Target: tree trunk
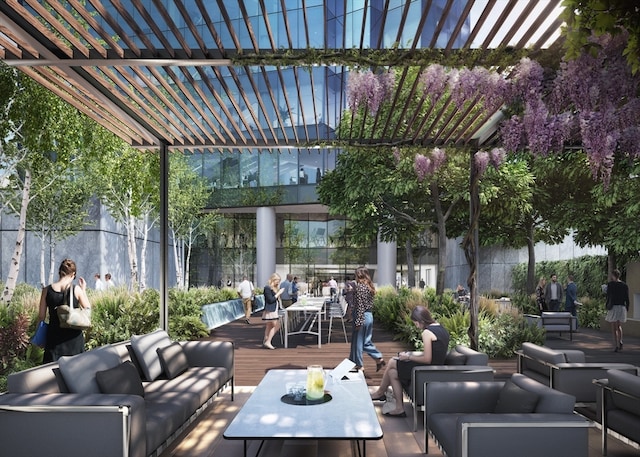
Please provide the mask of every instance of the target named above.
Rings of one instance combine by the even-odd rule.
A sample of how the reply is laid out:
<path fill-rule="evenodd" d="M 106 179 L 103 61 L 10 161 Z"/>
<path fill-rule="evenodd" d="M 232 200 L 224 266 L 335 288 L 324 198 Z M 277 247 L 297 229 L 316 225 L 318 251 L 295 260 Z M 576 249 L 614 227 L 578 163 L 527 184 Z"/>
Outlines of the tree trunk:
<path fill-rule="evenodd" d="M 135 236 L 135 218 L 128 214 L 126 228 L 127 234 L 127 242 L 129 259 L 130 269 L 130 284 L 129 291 L 136 291 L 138 286 L 137 252 Z"/>
<path fill-rule="evenodd" d="M 175 232 L 172 228 L 171 232 L 173 241 L 174 259 L 174 265 L 176 273 L 176 285 L 178 288 L 182 288 L 182 269 L 180 261 L 181 256 L 179 254 L 179 240 L 175 238 L 177 237 Z"/>
<path fill-rule="evenodd" d="M 468 330 L 468 334 L 471 348 L 477 351 L 479 344 L 478 336 L 479 331 L 478 326 L 478 301 L 477 272 L 479 257 L 478 247 L 479 243 L 478 238 L 478 228 L 480 213 L 479 184 L 479 177 L 475 166 L 474 151 L 470 152 L 470 177 L 469 230 L 463 242 L 464 251 L 469 267 L 469 274 L 467 283 L 470 291 L 469 309 L 470 317 L 470 326 Z"/>
<path fill-rule="evenodd" d="M 529 236 L 527 236 L 528 262 L 526 288 L 527 294 L 534 294 L 537 283 L 536 280 L 536 273 L 535 268 L 536 264 L 535 249 L 535 227 L 533 223 L 530 226 Z"/>
<path fill-rule="evenodd" d="M 407 284 L 409 288 L 415 287 L 415 267 L 413 255 L 412 245 L 410 240 L 407 240 L 405 244 L 407 265 L 408 273 Z"/>
<path fill-rule="evenodd" d="M 2 301 L 7 305 L 10 303 L 14 293 L 20 268 L 21 255 L 23 250 L 26 230 L 26 224 L 27 210 L 30 199 L 31 177 L 31 173 L 28 167 L 25 171 L 24 184 L 22 191 L 22 195 L 18 229 L 14 252 L 11 259 L 5 287 L 3 292 Z"/>
<path fill-rule="evenodd" d="M 48 247 L 48 243 L 46 243 L 45 236 L 39 239 L 41 240 L 40 257 L 40 284 L 43 289 L 47 284 L 45 276 L 46 276 L 45 267 L 45 261 L 46 247 Z"/>
<path fill-rule="evenodd" d="M 146 257 L 148 241 L 149 224 L 148 223 L 148 213 L 145 213 L 142 222 L 142 240 L 140 264 L 139 292 L 143 292 L 146 288 Z"/>
<path fill-rule="evenodd" d="M 432 196 L 436 213 L 438 233 L 438 260 L 436 280 L 436 295 L 442 295 L 444 291 L 445 280 L 446 260 L 447 233 L 446 228 L 446 220 L 439 197 L 439 190 L 436 182 L 432 182 L 430 186 Z"/>

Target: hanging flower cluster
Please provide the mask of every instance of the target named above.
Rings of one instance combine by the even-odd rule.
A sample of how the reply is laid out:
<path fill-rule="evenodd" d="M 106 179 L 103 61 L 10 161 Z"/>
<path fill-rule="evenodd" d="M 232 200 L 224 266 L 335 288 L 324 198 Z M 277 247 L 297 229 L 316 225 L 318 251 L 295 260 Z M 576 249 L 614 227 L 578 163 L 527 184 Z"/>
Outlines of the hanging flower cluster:
<path fill-rule="evenodd" d="M 446 154 L 444 150 L 439 148 L 434 148 L 428 156 L 417 154 L 414 159 L 414 169 L 418 178 L 419 182 L 421 182 L 428 176 L 434 173 L 443 165 L 446 160 Z"/>
<path fill-rule="evenodd" d="M 489 165 L 491 165 L 495 168 L 498 169 L 505 159 L 506 154 L 503 148 L 495 148 L 488 152 L 483 150 L 479 151 L 474 154 L 474 161 L 476 169 L 476 173 L 480 176 L 484 174 Z"/>
<path fill-rule="evenodd" d="M 568 140 L 582 145 L 587 155 L 593 177 L 608 186 L 616 152 L 632 157 L 640 157 L 640 99 L 637 92 L 640 87 L 640 76 L 632 74 L 622 53 L 628 36 L 621 34 L 615 37 L 602 36 L 593 40 L 599 52 L 595 55 L 586 53 L 574 60 L 562 63 L 558 73 L 544 93 L 543 70 L 537 63 L 522 59 L 513 78 L 515 89 L 514 94 L 524 104 L 524 111 L 521 116 L 513 117 L 503 123 L 501 130 L 504 147 L 510 152 L 526 147 L 535 155 L 545 156 L 551 152 L 561 151 Z"/>
<path fill-rule="evenodd" d="M 366 106 L 369 111 L 373 113 L 377 112 L 381 104 L 391 95 L 395 82 L 395 76 L 393 71 L 386 71 L 378 74 L 368 70 L 366 71 L 352 71 L 349 75 L 349 82 L 346 93 L 348 106 L 353 112 L 362 106 Z"/>

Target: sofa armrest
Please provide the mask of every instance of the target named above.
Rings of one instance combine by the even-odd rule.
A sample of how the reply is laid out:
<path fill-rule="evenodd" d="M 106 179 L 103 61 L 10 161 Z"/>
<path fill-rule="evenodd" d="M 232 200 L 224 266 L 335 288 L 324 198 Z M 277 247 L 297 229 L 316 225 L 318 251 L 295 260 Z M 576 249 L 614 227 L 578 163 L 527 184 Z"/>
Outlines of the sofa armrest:
<path fill-rule="evenodd" d="M 193 367 L 199 366 L 204 367 L 223 367 L 227 369 L 232 377 L 234 373 L 234 347 L 232 342 L 226 341 L 218 341 L 201 340 L 197 341 L 184 341 L 180 343 L 187 357 L 189 365 Z"/>
<path fill-rule="evenodd" d="M 3 450 L 7 455 L 18 456 L 51 455 L 51 450 L 55 449 L 56 455 L 63 455 L 67 457 L 82 457 L 96 454 L 98 448 L 101 455 L 146 457 L 146 419 L 144 398 L 132 395 L 76 394 L 49 394 L 27 393 L 0 395 L 0 438 Z M 27 439 L 24 430 L 37 430 L 37 439 Z"/>
<path fill-rule="evenodd" d="M 460 447 L 458 455 L 465 456 L 508 456 L 517 455 L 521 457 L 547 456 L 556 457 L 584 456 L 588 454 L 588 429 L 594 423 L 574 414 L 546 414 L 532 413 L 528 414 L 471 414 L 462 416 L 458 418 L 457 434 Z"/>
<path fill-rule="evenodd" d="M 576 397 L 576 401 L 580 403 L 595 403 L 597 398 L 597 386 L 593 384 L 592 380 L 606 377 L 608 370 L 615 369 L 629 373 L 635 376 L 638 376 L 638 367 L 630 364 L 622 363 L 596 363 L 561 363 L 554 367 L 552 371 L 551 387 L 562 392 L 567 393 Z"/>

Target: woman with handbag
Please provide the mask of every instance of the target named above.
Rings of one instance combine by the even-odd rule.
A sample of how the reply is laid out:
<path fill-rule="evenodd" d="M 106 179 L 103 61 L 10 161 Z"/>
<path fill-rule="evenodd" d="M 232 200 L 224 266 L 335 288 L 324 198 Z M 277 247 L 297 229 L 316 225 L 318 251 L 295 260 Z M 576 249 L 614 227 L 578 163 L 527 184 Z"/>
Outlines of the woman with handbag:
<path fill-rule="evenodd" d="M 86 281 L 80 276 L 77 286 L 73 284 L 76 274 L 76 263 L 70 259 L 65 259 L 60 264 L 58 281 L 43 288 L 41 295 L 38 319 L 44 322 L 48 309 L 49 317 L 49 323 L 44 350 L 43 363 L 56 361 L 62 356 L 75 355 L 84 351 L 84 335 L 82 330 L 70 328 L 61 328 L 60 321 L 56 308 L 64 304 L 87 309 L 91 307 L 86 292 Z"/>

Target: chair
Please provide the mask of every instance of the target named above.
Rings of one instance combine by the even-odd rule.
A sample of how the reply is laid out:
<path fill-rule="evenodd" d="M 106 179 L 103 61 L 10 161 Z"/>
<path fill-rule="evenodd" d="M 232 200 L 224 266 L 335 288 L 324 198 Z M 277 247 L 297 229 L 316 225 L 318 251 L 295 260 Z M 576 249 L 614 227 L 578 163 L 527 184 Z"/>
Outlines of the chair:
<path fill-rule="evenodd" d="M 329 323 L 328 338 L 328 344 L 330 341 L 333 323 L 333 318 L 339 318 L 342 325 L 345 338 L 345 342 L 348 343 L 348 340 L 344 320 L 347 308 L 347 304 L 345 299 L 340 296 L 340 299 L 331 301 L 328 304 L 329 307 L 328 312 Z"/>

